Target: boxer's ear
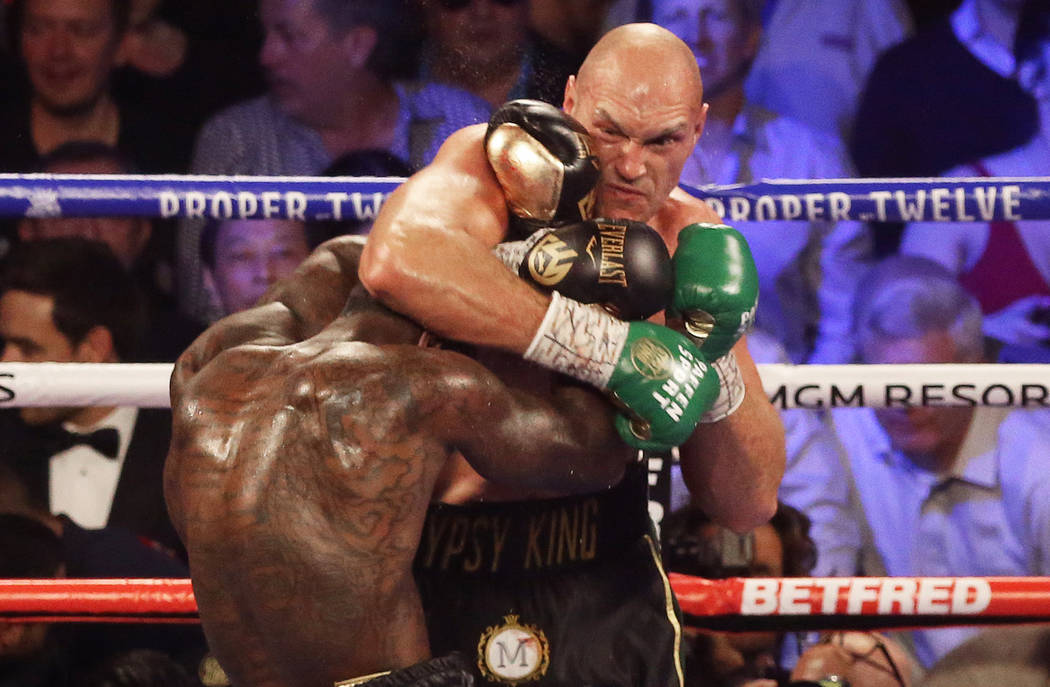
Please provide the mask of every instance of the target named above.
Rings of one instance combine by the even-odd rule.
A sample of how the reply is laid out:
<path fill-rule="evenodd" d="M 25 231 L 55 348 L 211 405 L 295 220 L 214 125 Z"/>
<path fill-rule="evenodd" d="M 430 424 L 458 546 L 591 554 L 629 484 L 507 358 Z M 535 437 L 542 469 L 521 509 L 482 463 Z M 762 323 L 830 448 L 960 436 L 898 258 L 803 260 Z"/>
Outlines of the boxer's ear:
<path fill-rule="evenodd" d="M 694 132 L 694 134 L 697 142 L 698 141 L 706 124 L 706 119 L 709 108 L 709 103 L 702 103 Z"/>
<path fill-rule="evenodd" d="M 573 112 L 576 106 L 577 99 L 576 92 L 576 84 L 574 75 L 570 75 L 567 80 L 563 102 L 563 110 L 571 116 L 574 116 Z"/>
<path fill-rule="evenodd" d="M 115 362 L 119 359 L 112 334 L 108 328 L 97 324 L 88 331 L 74 349 L 75 362 L 92 363 L 98 363 Z"/>

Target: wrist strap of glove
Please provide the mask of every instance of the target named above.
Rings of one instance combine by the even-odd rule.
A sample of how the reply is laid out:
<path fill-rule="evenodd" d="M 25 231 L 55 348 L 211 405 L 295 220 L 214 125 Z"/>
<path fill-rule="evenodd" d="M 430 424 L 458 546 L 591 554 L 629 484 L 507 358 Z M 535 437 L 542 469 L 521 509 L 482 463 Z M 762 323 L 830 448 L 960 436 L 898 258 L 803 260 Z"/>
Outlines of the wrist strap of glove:
<path fill-rule="evenodd" d="M 713 423 L 723 419 L 735 412 L 745 398 L 745 384 L 734 353 L 731 351 L 710 363 L 711 368 L 717 373 L 720 386 L 719 394 L 712 405 L 700 418 L 699 423 Z"/>
<path fill-rule="evenodd" d="M 543 238 L 555 229 L 548 226 L 539 229 L 525 239 L 518 241 L 504 242 L 496 245 L 493 252 L 513 273 L 517 274 L 522 263 L 532 248 Z"/>
<path fill-rule="evenodd" d="M 525 353 L 524 358 L 561 373 L 566 374 L 604 390 L 607 386 L 626 343 L 629 325 L 595 305 L 586 305 L 562 296 L 557 292 L 552 292 L 552 299 L 542 323 Z"/>

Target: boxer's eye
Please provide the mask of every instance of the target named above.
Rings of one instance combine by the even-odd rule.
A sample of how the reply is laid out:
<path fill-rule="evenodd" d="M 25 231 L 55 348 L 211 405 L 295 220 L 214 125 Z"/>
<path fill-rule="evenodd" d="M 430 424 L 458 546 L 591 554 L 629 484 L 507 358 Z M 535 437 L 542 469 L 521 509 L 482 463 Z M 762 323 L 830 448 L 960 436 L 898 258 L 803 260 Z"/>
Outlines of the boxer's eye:
<path fill-rule="evenodd" d="M 665 135 L 649 141 L 649 144 L 656 147 L 664 147 L 672 144 L 678 141 L 678 137 L 671 135 Z"/>

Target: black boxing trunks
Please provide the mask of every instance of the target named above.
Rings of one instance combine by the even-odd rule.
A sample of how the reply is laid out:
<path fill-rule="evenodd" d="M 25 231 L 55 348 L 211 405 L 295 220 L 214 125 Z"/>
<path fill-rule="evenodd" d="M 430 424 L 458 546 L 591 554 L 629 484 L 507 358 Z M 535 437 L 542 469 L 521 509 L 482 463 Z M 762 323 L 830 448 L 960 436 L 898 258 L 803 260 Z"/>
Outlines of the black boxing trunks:
<path fill-rule="evenodd" d="M 660 562 L 658 545 L 647 507 L 647 472 L 639 463 L 618 486 L 601 493 L 526 502 L 492 502 L 463 505 L 433 504 L 430 508 L 414 566 L 424 608 L 432 650 L 439 654 L 458 650 L 472 657 L 478 685 L 532 684 L 543 686 L 581 687 L 585 685 L 665 687 L 682 686 L 680 612 Z"/>
<path fill-rule="evenodd" d="M 336 687 L 473 687 L 475 683 L 469 671 L 469 663 L 462 654 L 452 654 L 447 656 L 431 659 L 400 670 L 372 676 L 364 676 L 336 683 Z"/>

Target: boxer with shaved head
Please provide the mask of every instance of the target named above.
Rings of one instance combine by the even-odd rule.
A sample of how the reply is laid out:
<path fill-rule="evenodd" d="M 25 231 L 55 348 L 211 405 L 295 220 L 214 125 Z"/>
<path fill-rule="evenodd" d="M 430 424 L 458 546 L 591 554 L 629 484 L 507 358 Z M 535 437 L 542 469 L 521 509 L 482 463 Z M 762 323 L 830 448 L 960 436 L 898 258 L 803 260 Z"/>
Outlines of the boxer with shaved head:
<path fill-rule="evenodd" d="M 626 444 L 665 454 L 677 446 L 686 480 L 700 506 L 721 524 L 743 532 L 771 518 L 784 462 L 783 429 L 763 390 L 744 338 L 755 303 L 753 264 L 745 242 L 705 204 L 677 187 L 682 167 L 700 138 L 706 116 L 701 77 L 691 49 L 671 33 L 653 24 L 631 24 L 611 30 L 596 44 L 566 88 L 563 110 L 585 129 L 599 170 L 588 217 L 643 222 L 658 234 L 673 257 L 674 291 L 653 321 L 622 320 L 581 303 L 574 295 L 539 287 L 519 269 L 508 271 L 490 251 L 505 240 L 540 241 L 532 247 L 553 263 L 569 251 L 591 255 L 557 230 L 536 240 L 537 208 L 521 208 L 521 189 L 546 188 L 571 165 L 546 166 L 529 160 L 547 159 L 542 153 L 512 156 L 513 147 L 491 146 L 492 138 L 545 139 L 483 126 L 462 129 L 448 140 L 433 163 L 400 186 L 380 212 L 361 261 L 361 282 L 381 301 L 443 337 L 504 350 L 532 363 L 532 380 L 544 380 L 543 369 L 581 380 L 610 394 L 621 411 L 616 427 Z M 528 678 L 542 685 L 681 685 L 677 609 L 659 564 L 647 509 L 645 468 L 633 468 L 615 488 L 582 497 L 490 484 L 460 464 L 451 488 L 436 495 L 417 559 L 417 574 L 434 646 L 472 652 L 483 684 L 504 684 Z M 705 398 L 705 383 L 675 385 L 681 366 L 646 383 L 656 367 L 635 365 L 641 341 L 647 351 L 663 350 L 671 365 L 695 360 L 718 385 L 717 400 Z"/>

